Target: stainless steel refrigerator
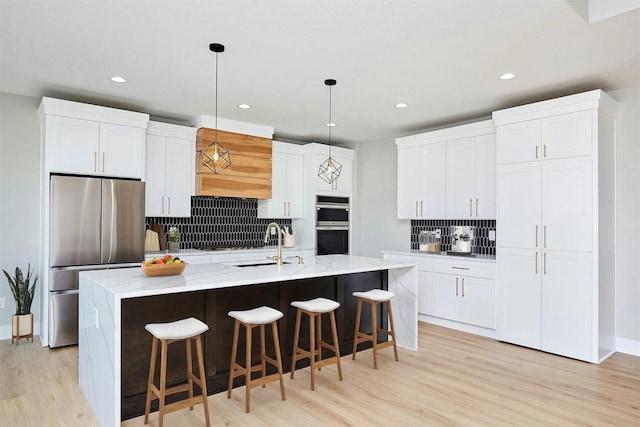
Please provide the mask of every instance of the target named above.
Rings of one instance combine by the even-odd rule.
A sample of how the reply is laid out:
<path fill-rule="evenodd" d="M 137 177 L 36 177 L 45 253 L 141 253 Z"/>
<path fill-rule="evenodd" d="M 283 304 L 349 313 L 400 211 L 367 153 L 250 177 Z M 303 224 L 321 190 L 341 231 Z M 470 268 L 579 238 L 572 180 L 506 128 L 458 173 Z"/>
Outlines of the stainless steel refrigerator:
<path fill-rule="evenodd" d="M 132 180 L 52 175 L 50 181 L 49 326 L 49 346 L 53 348 L 78 343 L 78 273 L 82 270 L 129 267 L 138 265 L 144 258 L 145 208 L 144 204 L 145 194 L 144 182 Z"/>

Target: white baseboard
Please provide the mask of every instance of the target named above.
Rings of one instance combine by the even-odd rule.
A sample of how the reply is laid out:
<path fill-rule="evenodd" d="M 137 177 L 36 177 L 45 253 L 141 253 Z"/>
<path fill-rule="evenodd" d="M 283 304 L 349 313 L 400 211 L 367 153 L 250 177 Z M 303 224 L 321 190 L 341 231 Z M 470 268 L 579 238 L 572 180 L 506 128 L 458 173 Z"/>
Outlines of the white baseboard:
<path fill-rule="evenodd" d="M 619 352 L 635 356 L 640 357 L 640 341 L 638 341 L 617 337 L 616 340 L 616 351 Z"/>
<path fill-rule="evenodd" d="M 456 330 L 486 337 L 496 339 L 495 330 L 476 326 L 449 320 L 431 316 L 420 314 L 418 314 L 418 320 L 423 322 L 432 324 Z"/>

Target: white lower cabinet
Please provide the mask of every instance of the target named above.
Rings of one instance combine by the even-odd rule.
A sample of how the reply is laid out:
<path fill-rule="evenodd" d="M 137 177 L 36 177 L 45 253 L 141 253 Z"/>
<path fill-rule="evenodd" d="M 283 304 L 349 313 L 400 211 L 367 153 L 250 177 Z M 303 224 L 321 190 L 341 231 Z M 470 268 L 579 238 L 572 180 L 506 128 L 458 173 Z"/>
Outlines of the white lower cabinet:
<path fill-rule="evenodd" d="M 491 329 L 495 329 L 495 283 L 493 279 L 481 278 L 459 275 L 453 275 L 438 273 L 433 273 L 433 316 Z"/>
<path fill-rule="evenodd" d="M 461 260 L 450 257 L 416 255 L 384 254 L 383 258 L 389 260 L 416 263 L 418 270 L 418 293 L 417 297 L 418 309 L 421 320 L 468 332 L 492 336 L 489 330 L 495 329 L 496 308 L 495 275 L 495 263 L 479 261 Z"/>
<path fill-rule="evenodd" d="M 593 330 L 592 253 L 561 251 L 550 251 L 515 248 L 500 248 L 498 254 L 498 275 L 499 279 L 497 336 L 499 340 L 582 360 L 590 360 L 593 343 L 591 332 Z"/>

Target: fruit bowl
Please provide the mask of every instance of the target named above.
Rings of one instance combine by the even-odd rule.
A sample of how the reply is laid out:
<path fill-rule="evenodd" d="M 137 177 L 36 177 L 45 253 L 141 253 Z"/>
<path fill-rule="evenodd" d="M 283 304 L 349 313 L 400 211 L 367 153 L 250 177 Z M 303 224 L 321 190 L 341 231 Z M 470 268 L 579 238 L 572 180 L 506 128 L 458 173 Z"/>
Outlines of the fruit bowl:
<path fill-rule="evenodd" d="M 177 264 L 141 264 L 141 268 L 144 274 L 151 277 L 156 276 L 160 276 L 177 275 L 181 274 L 184 270 L 187 263 L 181 262 Z"/>

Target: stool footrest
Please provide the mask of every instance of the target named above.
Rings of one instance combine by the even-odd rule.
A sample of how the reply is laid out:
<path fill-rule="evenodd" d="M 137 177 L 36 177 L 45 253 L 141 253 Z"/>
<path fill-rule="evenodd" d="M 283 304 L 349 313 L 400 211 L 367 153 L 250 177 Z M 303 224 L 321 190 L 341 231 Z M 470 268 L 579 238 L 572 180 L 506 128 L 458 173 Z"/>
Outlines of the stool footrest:
<path fill-rule="evenodd" d="M 187 398 L 187 399 L 165 405 L 165 411 L 164 409 L 165 414 L 183 409 L 188 407 L 192 407 L 199 404 L 203 404 L 203 396 L 199 395 L 192 398 Z"/>
<path fill-rule="evenodd" d="M 251 388 L 267 384 L 268 383 L 281 380 L 280 379 L 280 373 L 275 373 L 267 375 L 266 376 L 251 380 Z"/>

